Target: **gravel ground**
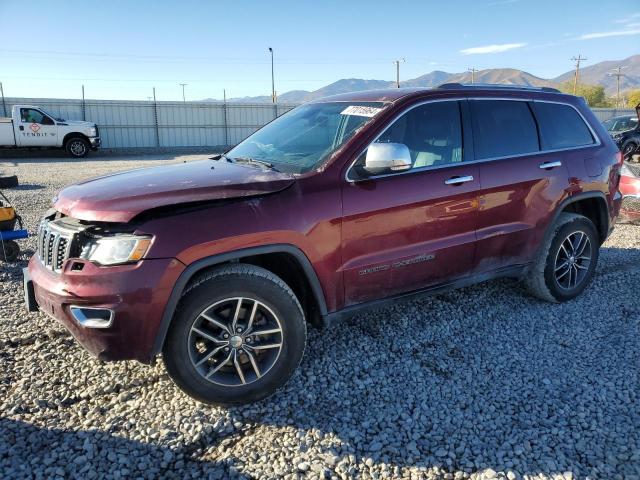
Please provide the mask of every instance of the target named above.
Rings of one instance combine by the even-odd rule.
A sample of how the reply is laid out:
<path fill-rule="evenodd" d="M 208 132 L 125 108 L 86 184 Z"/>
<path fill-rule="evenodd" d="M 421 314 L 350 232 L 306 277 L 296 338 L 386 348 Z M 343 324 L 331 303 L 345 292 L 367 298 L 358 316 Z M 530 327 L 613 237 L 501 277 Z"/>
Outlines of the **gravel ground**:
<path fill-rule="evenodd" d="M 19 262 L 0 267 L 0 477 L 7 478 L 172 478 L 484 478 L 640 478 L 640 303 L 638 292 L 640 273 L 640 226 L 620 225 L 603 247 L 595 281 L 579 299 L 559 306 L 533 300 L 513 281 L 496 281 L 355 317 L 321 332 L 311 331 L 306 355 L 296 375 L 283 390 L 267 401 L 241 408 L 223 409 L 197 404 L 172 385 L 159 361 L 153 368 L 134 363 L 99 363 L 82 350 L 62 327 L 42 314 L 26 314 L 23 307 L 20 270 L 34 250 L 34 239 L 21 242 L 24 252 Z M 5 192 L 12 197 L 32 232 L 55 192 L 65 184 L 115 170 L 205 157 L 161 155 L 155 157 L 91 157 L 89 161 L 74 162 L 59 158 L 0 161 L 0 171 L 19 174 L 22 187 Z"/>

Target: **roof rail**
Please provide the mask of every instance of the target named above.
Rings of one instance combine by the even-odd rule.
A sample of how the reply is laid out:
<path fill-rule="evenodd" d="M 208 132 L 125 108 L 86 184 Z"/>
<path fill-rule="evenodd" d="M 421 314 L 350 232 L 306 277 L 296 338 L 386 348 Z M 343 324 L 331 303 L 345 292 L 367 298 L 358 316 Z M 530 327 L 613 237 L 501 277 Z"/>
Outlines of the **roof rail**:
<path fill-rule="evenodd" d="M 561 93 L 558 89 L 551 87 L 537 87 L 524 85 L 508 84 L 481 84 L 477 83 L 471 84 L 466 84 L 451 82 L 453 83 L 445 83 L 438 86 L 437 89 L 458 89 L 489 88 L 494 89 L 517 90 L 528 90 L 555 93 Z"/>

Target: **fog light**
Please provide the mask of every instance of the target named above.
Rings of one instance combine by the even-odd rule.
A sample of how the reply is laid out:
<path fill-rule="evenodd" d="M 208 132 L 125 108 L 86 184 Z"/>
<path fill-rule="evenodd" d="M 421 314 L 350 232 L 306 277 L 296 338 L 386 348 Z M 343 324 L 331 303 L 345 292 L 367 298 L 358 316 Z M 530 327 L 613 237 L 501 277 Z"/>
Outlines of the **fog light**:
<path fill-rule="evenodd" d="M 110 328 L 113 322 L 114 314 L 112 310 L 104 308 L 70 306 L 70 311 L 74 319 L 82 326 L 88 328 Z"/>

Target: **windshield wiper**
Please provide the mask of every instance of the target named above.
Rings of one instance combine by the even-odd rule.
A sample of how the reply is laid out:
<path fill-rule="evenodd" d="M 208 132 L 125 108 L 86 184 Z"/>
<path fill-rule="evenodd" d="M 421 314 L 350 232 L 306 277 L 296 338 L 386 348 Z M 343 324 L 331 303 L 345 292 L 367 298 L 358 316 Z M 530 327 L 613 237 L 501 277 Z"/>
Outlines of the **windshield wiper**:
<path fill-rule="evenodd" d="M 273 164 L 263 160 L 251 158 L 252 157 L 235 157 L 231 159 L 233 162 L 240 163 L 245 163 L 254 164 L 269 168 L 270 169 L 276 171 L 278 171 L 274 166 Z"/>
<path fill-rule="evenodd" d="M 211 157 L 210 156 L 210 160 L 214 160 L 217 161 L 221 160 L 225 160 L 228 162 L 232 162 L 231 158 L 230 158 L 223 153 L 221 154 L 217 154 Z"/>

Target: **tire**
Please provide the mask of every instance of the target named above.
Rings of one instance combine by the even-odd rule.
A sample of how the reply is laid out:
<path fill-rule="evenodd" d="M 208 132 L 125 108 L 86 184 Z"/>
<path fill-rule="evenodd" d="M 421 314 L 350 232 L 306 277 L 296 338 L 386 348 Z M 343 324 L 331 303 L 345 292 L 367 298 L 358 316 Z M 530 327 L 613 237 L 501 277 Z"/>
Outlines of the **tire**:
<path fill-rule="evenodd" d="M 634 153 L 638 152 L 638 146 L 635 142 L 631 141 L 623 145 L 623 146 L 621 150 L 625 159 L 631 159 Z"/>
<path fill-rule="evenodd" d="M 20 252 L 19 245 L 14 241 L 6 241 L 4 242 L 0 242 L 0 260 L 8 262 L 15 262 L 18 258 Z"/>
<path fill-rule="evenodd" d="M 88 141 L 83 138 L 79 137 L 73 137 L 66 142 L 65 149 L 69 155 L 75 158 L 83 158 L 87 156 L 90 150 L 90 146 Z"/>
<path fill-rule="evenodd" d="M 13 175 L 11 176 L 0 176 L 0 188 L 11 188 L 15 187 L 19 184 L 17 176 Z"/>
<path fill-rule="evenodd" d="M 263 399 L 271 395 L 288 381 L 302 359 L 306 342 L 306 320 L 300 304 L 291 289 L 278 277 L 266 269 L 246 264 L 233 264 L 220 267 L 196 279 L 184 292 L 170 326 L 163 348 L 163 360 L 170 377 L 185 393 L 204 403 L 225 406 L 245 404 Z M 238 318 L 236 328 L 232 328 L 234 316 Z M 272 332 L 260 336 L 257 332 Z M 252 327 L 250 318 L 254 318 Z"/>
<path fill-rule="evenodd" d="M 598 234 L 594 225 L 589 219 L 581 215 L 569 213 L 562 213 L 554 224 L 550 235 L 546 238 L 525 278 L 525 284 L 530 294 L 543 300 L 556 303 L 570 300 L 578 296 L 588 285 L 592 279 L 597 265 L 600 244 Z M 571 249 L 566 242 L 570 237 L 573 244 L 577 244 L 577 254 L 572 255 Z M 588 245 L 584 239 L 588 239 Z"/>

